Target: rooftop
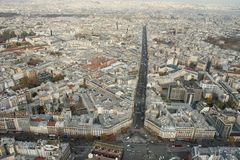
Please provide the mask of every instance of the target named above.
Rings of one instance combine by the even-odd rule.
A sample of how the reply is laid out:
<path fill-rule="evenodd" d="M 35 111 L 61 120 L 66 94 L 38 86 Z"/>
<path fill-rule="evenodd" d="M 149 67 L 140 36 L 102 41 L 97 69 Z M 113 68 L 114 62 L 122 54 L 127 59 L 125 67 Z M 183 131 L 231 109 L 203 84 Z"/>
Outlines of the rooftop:
<path fill-rule="evenodd" d="M 118 160 L 122 159 L 123 153 L 123 147 L 115 145 L 99 142 L 95 142 L 95 143 L 92 148 L 91 150 L 91 154 L 93 154 L 87 159 L 92 160 L 93 158 L 93 160 L 99 157 L 102 157 L 99 159 L 104 160 L 105 157 L 106 160 L 110 159 L 109 160 L 113 159 L 112 160 L 120 159 Z"/>

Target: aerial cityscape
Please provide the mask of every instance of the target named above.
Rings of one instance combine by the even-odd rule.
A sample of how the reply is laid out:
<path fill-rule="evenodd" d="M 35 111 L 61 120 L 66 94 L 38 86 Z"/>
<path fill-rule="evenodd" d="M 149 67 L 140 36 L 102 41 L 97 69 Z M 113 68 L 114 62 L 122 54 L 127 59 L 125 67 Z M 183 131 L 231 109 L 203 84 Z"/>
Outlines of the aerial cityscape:
<path fill-rule="evenodd" d="M 181 0 L 42 0 L 0 0 L 0 160 L 240 160 L 240 0 L 203 0 L 197 1 Z"/>

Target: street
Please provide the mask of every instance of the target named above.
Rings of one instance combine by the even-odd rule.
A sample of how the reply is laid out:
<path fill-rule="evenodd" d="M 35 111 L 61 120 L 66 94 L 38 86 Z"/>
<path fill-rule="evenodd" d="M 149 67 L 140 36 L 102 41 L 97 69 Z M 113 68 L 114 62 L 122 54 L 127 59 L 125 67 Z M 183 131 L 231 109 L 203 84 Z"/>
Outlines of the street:
<path fill-rule="evenodd" d="M 146 26 L 143 27 L 142 38 L 142 45 L 141 60 L 139 72 L 137 85 L 136 90 L 135 100 L 134 104 L 133 123 L 133 128 L 138 129 L 143 128 L 144 126 L 144 121 L 145 115 L 144 117 L 145 112 L 146 94 L 147 77 L 148 67 L 148 60 L 147 41 L 147 30 Z"/>

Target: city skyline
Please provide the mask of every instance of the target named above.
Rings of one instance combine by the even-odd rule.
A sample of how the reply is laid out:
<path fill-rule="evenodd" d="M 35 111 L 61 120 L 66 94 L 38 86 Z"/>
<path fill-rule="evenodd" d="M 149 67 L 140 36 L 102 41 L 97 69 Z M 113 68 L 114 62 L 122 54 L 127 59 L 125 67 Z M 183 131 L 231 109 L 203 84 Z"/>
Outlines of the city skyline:
<path fill-rule="evenodd" d="M 180 3 L 186 4 L 203 5 L 203 6 L 208 5 L 216 5 L 220 7 L 224 7 L 224 5 L 228 5 L 238 7 L 240 6 L 240 1 L 238 0 L 200 0 L 196 1 L 188 0 L 123 0 L 121 1 L 117 1 L 118 3 L 125 2 L 152 2 L 163 3 L 171 3 L 182 4 Z M 32 2 L 37 3 L 41 1 L 36 0 L 0 0 L 0 2 L 5 3 L 30 3 L 28 2 L 34 3 Z M 74 0 L 69 0 L 61 1 L 57 0 L 59 1 L 54 1 L 52 2 L 59 3 L 67 4 L 70 3 L 70 2 L 73 3 L 75 2 L 77 3 L 80 1 Z M 94 3 L 98 2 L 99 3 L 103 2 L 107 2 L 115 1 L 117 0 L 104 0 L 100 1 L 97 0 L 93 1 L 89 1 Z M 47 5 L 47 2 L 46 3 Z"/>

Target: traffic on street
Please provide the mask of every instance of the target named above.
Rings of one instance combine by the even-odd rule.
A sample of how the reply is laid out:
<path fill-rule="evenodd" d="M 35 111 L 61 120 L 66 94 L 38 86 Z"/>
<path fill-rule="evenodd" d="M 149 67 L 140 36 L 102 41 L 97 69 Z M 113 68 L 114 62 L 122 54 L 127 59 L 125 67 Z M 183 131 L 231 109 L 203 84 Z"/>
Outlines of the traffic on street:
<path fill-rule="evenodd" d="M 141 60 L 139 72 L 137 85 L 136 90 L 135 100 L 134 105 L 133 122 L 133 126 L 136 130 L 137 129 L 143 128 L 144 124 L 144 120 L 145 116 L 144 115 L 145 111 L 146 95 L 147 78 L 148 68 L 148 58 L 147 39 L 147 26 L 145 26 L 143 27 L 142 36 L 142 43 Z"/>

